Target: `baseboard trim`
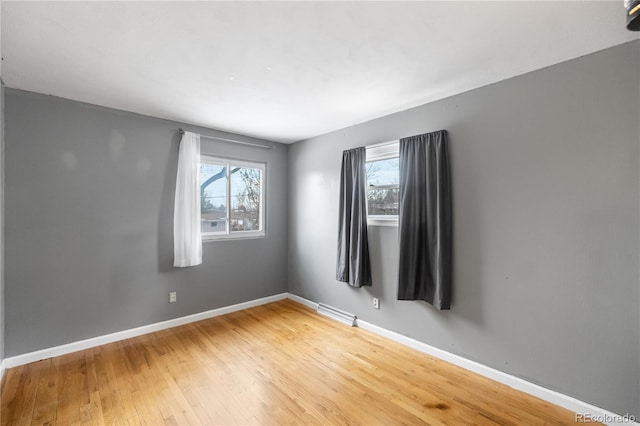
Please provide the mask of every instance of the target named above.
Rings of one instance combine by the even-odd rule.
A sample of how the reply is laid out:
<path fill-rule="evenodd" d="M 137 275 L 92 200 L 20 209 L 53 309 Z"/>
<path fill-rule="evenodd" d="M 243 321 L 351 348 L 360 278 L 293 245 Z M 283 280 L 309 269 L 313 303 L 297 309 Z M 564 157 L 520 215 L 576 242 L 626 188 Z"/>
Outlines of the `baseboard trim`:
<path fill-rule="evenodd" d="M 503 384 L 553 404 L 577 413 L 589 415 L 606 421 L 601 422 L 609 425 L 622 424 L 639 424 L 632 422 L 619 423 L 612 419 L 622 419 L 623 416 L 555 391 L 549 389 L 493 368 L 451 353 L 398 333 L 356 318 L 356 326 L 414 349 Z M 309 307 L 318 306 L 315 302 L 310 301 L 299 296 L 289 294 L 288 298 Z"/>
<path fill-rule="evenodd" d="M 4 379 L 5 367 L 5 361 L 4 358 L 1 362 L 0 360 L 0 387 Z"/>
<path fill-rule="evenodd" d="M 218 308 L 203 312 L 156 323 L 75 342 L 41 350 L 6 358 L 2 363 L 2 370 L 15 367 L 33 362 L 78 351 L 158 331 L 203 320 L 250 308 L 282 300 L 288 298 L 288 292 L 262 298 L 225 307 Z"/>
<path fill-rule="evenodd" d="M 306 306 L 314 310 L 316 312 L 319 304 L 311 301 L 307 299 L 301 297 L 294 294 L 288 293 L 287 298 L 294 301 L 298 303 Z"/>

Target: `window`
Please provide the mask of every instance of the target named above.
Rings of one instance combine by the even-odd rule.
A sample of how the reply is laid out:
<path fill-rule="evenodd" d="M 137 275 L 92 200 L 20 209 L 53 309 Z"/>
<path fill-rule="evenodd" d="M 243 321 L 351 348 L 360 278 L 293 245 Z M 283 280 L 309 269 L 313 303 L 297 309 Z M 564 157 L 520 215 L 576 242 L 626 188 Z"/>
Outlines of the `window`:
<path fill-rule="evenodd" d="M 203 240 L 261 237 L 265 235 L 264 206 L 264 196 L 265 164 L 232 160 L 207 156 L 201 156 L 199 176 L 201 203 L 201 230 Z"/>
<path fill-rule="evenodd" d="M 396 141 L 390 143 L 369 148 L 367 148 L 367 162 L 366 166 L 367 178 L 368 218 L 368 223 L 374 225 L 388 225 L 392 226 L 397 225 L 398 221 L 399 195 L 399 143 Z"/>

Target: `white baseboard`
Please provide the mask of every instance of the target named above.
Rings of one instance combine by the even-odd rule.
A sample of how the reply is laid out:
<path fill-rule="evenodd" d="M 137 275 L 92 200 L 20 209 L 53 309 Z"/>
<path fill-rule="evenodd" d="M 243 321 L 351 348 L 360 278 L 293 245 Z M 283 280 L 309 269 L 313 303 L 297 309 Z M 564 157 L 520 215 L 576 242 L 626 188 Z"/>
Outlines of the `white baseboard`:
<path fill-rule="evenodd" d="M 194 322 L 242 310 L 257 306 L 282 300 L 288 298 L 288 292 L 279 294 L 212 310 L 139 327 L 79 341 L 71 343 L 11 357 L 4 359 L 2 363 L 2 368 L 11 368 L 29 363 L 86 349 L 158 331 Z"/>
<path fill-rule="evenodd" d="M 602 423 L 612 425 L 623 424 L 627 425 L 639 423 L 622 420 L 618 421 L 614 419 L 622 419 L 623 416 L 549 389 L 479 363 L 451 353 L 360 319 L 356 319 L 356 326 L 414 349 L 445 361 L 518 390 L 574 412 L 591 416 Z M 289 294 L 288 298 L 310 307 L 318 305 L 302 297 Z"/>
<path fill-rule="evenodd" d="M 294 294 L 288 293 L 287 297 L 289 299 L 306 306 L 314 310 L 315 312 L 317 309 L 319 304 L 311 301 L 307 299 L 301 297 Z"/>
<path fill-rule="evenodd" d="M 1 362 L 0 360 L 0 385 L 1 385 L 4 379 L 5 367 L 5 362 L 4 358 Z"/>

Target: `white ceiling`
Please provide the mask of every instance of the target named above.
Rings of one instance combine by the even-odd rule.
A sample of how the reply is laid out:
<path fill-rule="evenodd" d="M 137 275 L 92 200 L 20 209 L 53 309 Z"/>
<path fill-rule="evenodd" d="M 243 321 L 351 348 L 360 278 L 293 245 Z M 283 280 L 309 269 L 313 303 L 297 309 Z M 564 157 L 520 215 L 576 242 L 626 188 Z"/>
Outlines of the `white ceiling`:
<path fill-rule="evenodd" d="M 8 86 L 286 143 L 293 142 L 432 101 L 638 38 L 639 34 L 625 30 L 623 0 L 599 2 L 143 2 L 2 2 L 2 77 Z"/>

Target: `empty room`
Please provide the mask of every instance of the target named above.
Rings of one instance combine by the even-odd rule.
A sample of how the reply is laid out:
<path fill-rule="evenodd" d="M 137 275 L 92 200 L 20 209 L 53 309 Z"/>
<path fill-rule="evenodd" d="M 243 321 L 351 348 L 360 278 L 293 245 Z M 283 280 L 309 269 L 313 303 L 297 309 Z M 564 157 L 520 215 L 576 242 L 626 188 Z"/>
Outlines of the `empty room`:
<path fill-rule="evenodd" d="M 1 1 L 0 6 L 0 426 L 100 424 L 158 425 L 403 424 L 457 425 L 636 424 L 640 419 L 640 1 L 232 1 Z"/>

